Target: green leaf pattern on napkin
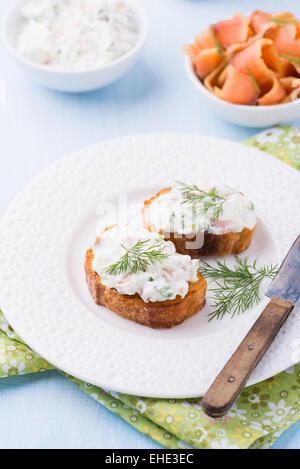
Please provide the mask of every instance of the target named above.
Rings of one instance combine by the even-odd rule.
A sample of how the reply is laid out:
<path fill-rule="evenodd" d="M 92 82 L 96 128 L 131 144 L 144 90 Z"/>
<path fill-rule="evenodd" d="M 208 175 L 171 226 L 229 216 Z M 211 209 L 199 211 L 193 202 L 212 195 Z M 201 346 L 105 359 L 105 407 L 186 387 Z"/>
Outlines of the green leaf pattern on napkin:
<path fill-rule="evenodd" d="M 225 448 L 238 449 L 269 447 L 280 435 L 287 428 L 300 417 L 300 365 L 297 365 L 266 381 L 245 389 L 233 407 L 223 419 L 213 419 L 205 415 L 201 408 L 201 398 L 193 399 L 157 399 L 137 397 L 105 390 L 83 383 L 75 378 L 71 378 L 78 386 L 103 405 L 119 415 L 140 431 L 146 434 L 167 448 L 187 448 L 191 446 L 201 449 L 221 449 Z"/>
<path fill-rule="evenodd" d="M 25 344 L 22 341 L 8 324 L 1 311 L 0 312 L 0 377 L 6 377 L 54 369 L 54 367 L 46 362 L 43 358 L 33 351 Z"/>
<path fill-rule="evenodd" d="M 213 419 L 204 414 L 201 407 L 201 398 L 189 399 L 154 399 L 123 394 L 93 386 L 63 373 L 67 378 L 71 380 L 100 404 L 121 417 L 139 431 L 149 436 L 164 447 L 178 449 L 193 447 L 201 449 L 226 449 L 267 448 L 291 425 L 300 417 L 300 363 L 261 383 L 245 388 L 235 404 L 223 419 Z M 45 360 L 33 351 L 17 336 L 0 311 L 0 377 L 5 377 L 53 369 Z M 244 143 L 267 152 L 279 158 L 300 170 L 300 132 L 294 127 L 276 127 L 262 132 Z"/>
<path fill-rule="evenodd" d="M 276 157 L 289 164 L 300 171 L 300 132 L 297 128 L 288 126 L 281 126 L 265 130 L 256 135 L 245 142 L 246 145 L 255 147 L 260 150 L 268 153 Z"/>

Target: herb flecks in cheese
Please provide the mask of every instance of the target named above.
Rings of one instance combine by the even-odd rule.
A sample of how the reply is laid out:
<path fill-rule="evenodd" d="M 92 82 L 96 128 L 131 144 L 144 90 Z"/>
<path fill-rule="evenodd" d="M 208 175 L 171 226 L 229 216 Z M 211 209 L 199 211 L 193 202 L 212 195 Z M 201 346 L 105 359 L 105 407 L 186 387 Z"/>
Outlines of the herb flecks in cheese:
<path fill-rule="evenodd" d="M 219 235 L 230 232 L 241 232 L 244 228 L 253 229 L 258 221 L 255 212 L 253 203 L 249 201 L 245 195 L 225 185 L 220 185 L 208 187 L 199 187 L 195 185 L 191 185 L 179 183 L 176 187 L 172 188 L 169 192 L 165 191 L 152 201 L 147 208 L 146 213 L 146 220 L 148 225 L 154 230 L 158 232 L 169 233 L 176 233 L 184 235 L 207 231 L 207 232 Z"/>
<path fill-rule="evenodd" d="M 118 0 L 27 0 L 21 10 L 24 24 L 18 40 L 18 50 L 23 57 L 39 65 L 43 65 L 53 69 L 69 71 L 78 71 L 91 69 L 107 65 L 124 55 L 134 47 L 138 39 L 138 27 L 132 10 L 125 2 Z"/>
<path fill-rule="evenodd" d="M 155 302 L 175 299 L 178 294 L 183 298 L 188 294 L 189 283 L 198 281 L 197 271 L 199 266 L 198 260 L 191 260 L 190 256 L 177 254 L 174 245 L 171 241 L 166 242 L 160 235 L 144 230 L 137 230 L 126 228 L 115 227 L 101 233 L 100 237 L 92 246 L 94 256 L 93 263 L 93 269 L 99 276 L 102 284 L 109 288 L 115 288 L 120 294 L 129 295 L 138 294 L 146 302 Z M 121 268 L 120 260 L 133 248 L 135 252 L 128 264 L 128 258 L 125 268 Z M 136 245 L 143 260 L 136 269 L 136 249 Z"/>

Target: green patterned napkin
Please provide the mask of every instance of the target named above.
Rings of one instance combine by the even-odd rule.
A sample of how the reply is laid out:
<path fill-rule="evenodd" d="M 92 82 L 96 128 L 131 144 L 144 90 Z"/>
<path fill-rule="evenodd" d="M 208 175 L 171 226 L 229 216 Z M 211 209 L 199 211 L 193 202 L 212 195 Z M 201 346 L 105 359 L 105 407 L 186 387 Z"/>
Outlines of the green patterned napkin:
<path fill-rule="evenodd" d="M 98 402 L 121 417 L 138 430 L 147 435 L 165 447 L 175 449 L 193 447 L 198 448 L 223 449 L 267 448 L 293 423 L 300 417 L 300 363 L 270 379 L 245 389 L 233 407 L 223 419 L 215 420 L 205 415 L 201 408 L 201 398 L 187 399 L 152 399 L 118 393 L 94 386 L 67 375 L 65 375 Z M 13 331 L 0 311 L 0 377 L 4 377 L 53 369 L 46 361 L 28 347 Z M 254 146 L 279 158 L 300 170 L 300 132 L 294 127 L 276 127 L 263 132 L 244 142 L 250 146 Z"/>

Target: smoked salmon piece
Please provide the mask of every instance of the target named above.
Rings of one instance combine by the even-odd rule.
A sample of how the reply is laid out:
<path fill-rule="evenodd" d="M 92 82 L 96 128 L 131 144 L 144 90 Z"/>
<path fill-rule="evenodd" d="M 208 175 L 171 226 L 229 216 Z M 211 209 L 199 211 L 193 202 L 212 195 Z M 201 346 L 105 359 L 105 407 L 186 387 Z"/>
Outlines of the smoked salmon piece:
<path fill-rule="evenodd" d="M 249 27 L 249 18 L 241 14 L 237 13 L 232 19 L 228 20 L 221 21 L 214 25 L 212 27 L 220 44 L 225 50 L 232 45 L 237 43 L 241 43 L 247 41 L 250 35 L 251 31 Z"/>
<path fill-rule="evenodd" d="M 274 40 L 274 45 L 279 53 L 294 56 L 300 57 L 300 34 L 299 25 L 291 23 L 288 23 L 278 29 L 278 31 Z"/>
<path fill-rule="evenodd" d="M 272 15 L 268 13 L 266 13 L 260 10 L 256 10 L 251 14 L 250 19 L 250 25 L 254 33 L 255 34 L 259 34 L 264 29 L 266 24 L 270 23 Z"/>
<path fill-rule="evenodd" d="M 287 59 L 280 56 L 281 66 L 281 72 L 280 76 L 283 77 L 287 77 L 291 76 L 295 74 L 295 68 L 299 75 L 300 67 L 295 66 Z"/>
<path fill-rule="evenodd" d="M 293 14 L 289 12 L 285 12 L 280 14 L 274 15 L 264 12 L 260 10 L 256 10 L 251 14 L 250 19 L 250 26 L 256 35 L 264 32 L 273 25 L 273 31 L 277 30 L 279 25 L 284 25 L 286 21 L 287 23 L 295 19 Z"/>
<path fill-rule="evenodd" d="M 211 31 L 212 30 L 205 30 L 197 35 L 195 38 L 195 44 L 199 51 L 209 48 L 214 48 L 216 45 L 215 40 Z"/>
<path fill-rule="evenodd" d="M 215 39 L 213 37 L 211 30 L 206 30 L 202 32 L 195 36 L 195 40 L 194 44 L 187 44 L 183 46 L 183 53 L 189 55 L 193 60 L 202 50 L 207 49 L 211 49 L 216 47 Z"/>
<path fill-rule="evenodd" d="M 287 94 L 284 87 L 283 86 L 280 82 L 279 79 L 274 76 L 271 80 L 271 86 L 269 90 L 270 91 L 265 92 L 263 96 L 262 97 L 258 99 L 258 104 L 261 105 L 272 105 L 280 103 L 286 96 Z"/>
<path fill-rule="evenodd" d="M 204 79 L 211 71 L 219 65 L 222 60 L 222 58 L 218 51 L 215 47 L 202 50 L 200 50 L 194 45 L 189 44 L 184 46 L 183 52 L 190 56 L 191 61 L 194 67 L 195 71 L 197 75 L 200 79 Z"/>
<path fill-rule="evenodd" d="M 196 45 L 190 44 L 185 44 L 182 49 L 182 53 L 188 55 L 190 58 L 193 65 L 195 64 L 195 60 L 200 51 Z"/>
<path fill-rule="evenodd" d="M 253 105 L 257 100 L 258 96 L 258 92 L 254 83 L 249 74 L 246 74 L 236 69 L 231 65 L 229 65 L 226 70 L 226 72 L 224 75 L 224 84 L 222 88 L 214 87 L 214 94 L 220 98 L 229 102 L 237 104 Z"/>
<path fill-rule="evenodd" d="M 281 75 L 282 68 L 282 64 L 279 56 L 275 48 L 271 39 L 263 38 L 258 39 L 243 50 L 237 53 L 232 59 L 231 64 L 238 70 L 240 70 L 246 73 L 250 70 L 258 84 L 262 84 L 266 81 L 268 81 L 274 76 L 275 72 Z"/>
<path fill-rule="evenodd" d="M 287 94 L 285 98 L 283 99 L 283 103 L 287 102 L 291 102 L 297 99 L 299 99 L 300 95 L 300 78 L 290 77 L 285 77 L 280 79 L 280 81 L 283 87 L 284 87 Z"/>
<path fill-rule="evenodd" d="M 292 91 L 296 88 L 300 87 L 300 78 L 290 77 L 285 77 L 280 79 L 281 84 L 282 84 L 287 92 L 291 92 Z"/>
<path fill-rule="evenodd" d="M 207 76 L 204 81 L 204 85 L 208 90 L 214 94 L 214 86 L 218 85 L 220 87 L 218 78 L 219 80 L 220 75 L 224 69 L 224 65 L 222 64 L 221 64 L 216 68 L 209 74 Z"/>
<path fill-rule="evenodd" d="M 220 64 L 222 60 L 221 56 L 216 48 L 206 49 L 200 52 L 195 59 L 194 65 L 196 73 L 201 79 L 205 78 L 210 72 Z"/>
<path fill-rule="evenodd" d="M 255 35 L 263 37 L 272 37 L 277 30 L 279 24 L 276 20 L 276 15 L 272 15 L 269 13 L 264 12 L 260 10 L 256 10 L 251 14 L 250 19 L 250 26 L 253 31 Z"/>

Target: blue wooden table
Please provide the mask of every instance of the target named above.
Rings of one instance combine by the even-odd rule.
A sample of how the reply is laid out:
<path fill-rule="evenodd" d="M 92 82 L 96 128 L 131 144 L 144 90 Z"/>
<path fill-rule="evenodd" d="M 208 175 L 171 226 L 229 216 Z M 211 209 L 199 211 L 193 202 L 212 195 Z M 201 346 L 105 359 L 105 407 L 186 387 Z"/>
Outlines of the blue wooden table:
<path fill-rule="evenodd" d="M 171 131 L 204 134 L 242 141 L 254 133 L 256 129 L 246 129 L 226 123 L 201 106 L 192 86 L 186 78 L 180 53 L 181 45 L 209 23 L 231 15 L 242 7 L 244 12 L 259 8 L 271 11 L 289 8 L 300 17 L 300 0 L 287 0 L 284 5 L 273 0 L 161 0 L 141 0 L 147 10 L 150 22 L 149 38 L 143 57 L 132 71 L 117 83 L 97 92 L 80 95 L 67 95 L 46 90 L 28 80 L 15 65 L 1 43 L 0 48 L 0 215 L 4 211 L 17 192 L 34 176 L 64 155 L 85 146 L 106 139 L 130 134 Z M 56 371 L 10 378 L 0 380 L 0 448 L 159 448 L 157 444 L 139 433 L 86 395 Z M 300 422 L 287 431 L 272 448 L 300 448 Z M 12 0 L 1 0 L 0 5 L 0 19 L 2 19 Z M 300 126 L 300 121 L 293 124 Z"/>

